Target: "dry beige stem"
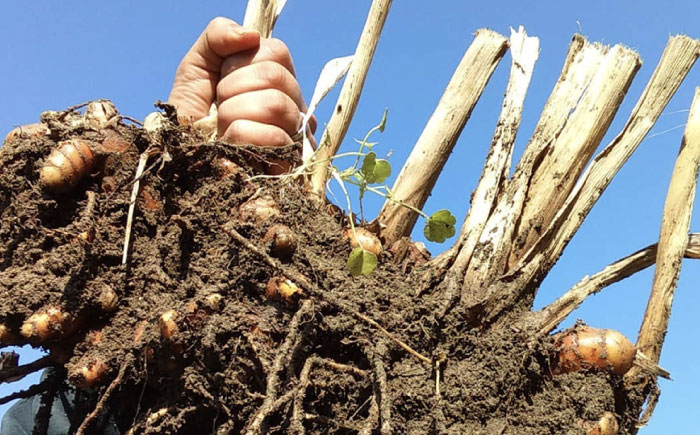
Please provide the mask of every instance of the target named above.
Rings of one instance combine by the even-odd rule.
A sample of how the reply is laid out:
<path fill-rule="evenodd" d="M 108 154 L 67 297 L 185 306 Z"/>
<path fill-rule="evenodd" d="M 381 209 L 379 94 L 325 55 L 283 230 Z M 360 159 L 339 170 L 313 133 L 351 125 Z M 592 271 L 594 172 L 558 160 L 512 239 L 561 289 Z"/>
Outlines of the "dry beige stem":
<path fill-rule="evenodd" d="M 657 245 L 653 244 L 615 262 L 609 265 L 599 272 L 591 276 L 586 276 L 554 302 L 534 314 L 538 320 L 540 334 L 547 334 L 555 328 L 589 296 L 597 293 L 604 288 L 614 283 L 622 280 L 654 264 L 657 252 Z M 700 258 L 700 233 L 693 233 L 688 236 L 688 243 L 685 253 L 685 258 Z"/>
<path fill-rule="evenodd" d="M 557 259 L 570 239 L 580 226 L 590 210 L 614 177 L 652 127 L 700 54 L 700 41 L 680 35 L 670 38 L 659 63 L 623 130 L 607 147 L 596 156 L 567 200 L 541 241 L 547 248 L 535 245 L 532 253 L 544 251 L 548 263 Z M 524 260 L 529 261 L 526 254 Z"/>
<path fill-rule="evenodd" d="M 528 290 L 535 291 L 536 287 L 529 284 L 542 278 L 553 266 L 594 205 L 622 166 L 631 155 L 654 124 L 700 54 L 700 41 L 684 36 L 676 36 L 670 38 L 663 55 L 658 65 L 623 130 L 591 163 L 548 228 L 538 241 L 509 273 L 497 282 L 487 291 L 486 298 L 477 302 L 481 311 L 490 319 L 496 316 Z"/>
<path fill-rule="evenodd" d="M 257 30 L 262 35 L 260 36 L 268 38 L 271 36 L 276 17 L 279 3 L 285 3 L 280 0 L 249 0 L 247 6 L 244 18 L 243 25 L 245 27 Z"/>
<path fill-rule="evenodd" d="M 520 224 L 515 237 L 516 245 L 511 254 L 510 264 L 515 263 L 536 241 L 549 224 L 573 188 L 575 183 L 598 146 L 614 117 L 636 73 L 641 65 L 639 55 L 630 49 L 617 45 L 610 49 L 604 48 L 604 55 L 596 72 L 566 124 L 554 142 L 548 146 L 548 150 L 532 175 L 524 207 L 519 220 Z"/>
<path fill-rule="evenodd" d="M 696 259 L 700 259 L 700 233 L 693 233 L 689 235 L 689 239 L 685 255 L 687 258 Z"/>
<path fill-rule="evenodd" d="M 314 165 L 311 183 L 312 191 L 317 198 L 323 198 L 329 169 L 329 161 L 337 152 L 344 138 L 356 109 L 364 84 L 366 76 L 391 5 L 392 0 L 373 0 L 368 16 L 355 52 L 353 60 L 337 101 L 332 115 L 321 137 L 319 148 L 315 154 L 313 160 L 320 163 Z"/>
<path fill-rule="evenodd" d="M 457 257 L 451 270 L 459 276 L 463 276 L 477 242 L 498 198 L 502 193 L 506 185 L 510 169 L 513 149 L 517 132 L 520 124 L 524 101 L 539 52 L 539 38 L 529 37 L 521 26 L 517 32 L 511 29 L 510 50 L 512 61 L 509 81 L 489 153 L 478 185 L 472 196 L 470 207 L 453 252 Z"/>
<path fill-rule="evenodd" d="M 690 112 L 679 154 L 673 172 L 666 199 L 659 238 L 656 265 L 651 294 L 640 330 L 637 342 L 638 347 L 651 361 L 658 362 L 666 333 L 674 294 L 688 240 L 686 236 L 690 224 L 700 164 L 700 88 L 697 88 Z"/>
<path fill-rule="evenodd" d="M 603 57 L 603 47 L 598 44 L 592 44 L 580 35 L 575 35 L 570 45 L 566 59 L 558 80 L 543 110 L 533 135 L 529 142 L 512 178 L 504 192 L 500 194 L 495 208 L 478 236 L 477 247 L 471 248 L 469 243 L 462 248 L 466 250 L 455 267 L 457 271 L 463 270 L 469 262 L 471 269 L 465 272 L 462 298 L 465 303 L 472 298 L 481 298 L 478 289 L 487 287 L 490 283 L 486 278 L 497 266 L 503 267 L 507 258 L 517 222 L 526 198 L 528 182 L 537 163 L 546 152 L 549 144 L 554 142 L 565 125 L 567 120 L 598 68 Z M 479 257 L 471 261 L 472 252 Z"/>
<path fill-rule="evenodd" d="M 148 151 L 141 153 L 139 160 L 132 189 L 127 217 L 124 242 L 122 258 L 122 264 L 127 264 L 130 247 L 133 220 L 138 196 L 140 188 L 141 179 L 145 169 L 149 156 L 149 152 Z"/>
<path fill-rule="evenodd" d="M 456 69 L 440 100 L 397 178 L 392 190 L 396 199 L 403 201 L 419 209 L 423 207 L 459 136 L 493 72 L 507 50 L 508 43 L 505 37 L 487 29 L 481 29 L 476 32 L 475 38 Z M 409 235 L 417 219 L 417 214 L 408 208 L 391 201 L 386 201 L 377 219 L 385 226 L 380 236 L 389 247 L 401 237 Z"/>

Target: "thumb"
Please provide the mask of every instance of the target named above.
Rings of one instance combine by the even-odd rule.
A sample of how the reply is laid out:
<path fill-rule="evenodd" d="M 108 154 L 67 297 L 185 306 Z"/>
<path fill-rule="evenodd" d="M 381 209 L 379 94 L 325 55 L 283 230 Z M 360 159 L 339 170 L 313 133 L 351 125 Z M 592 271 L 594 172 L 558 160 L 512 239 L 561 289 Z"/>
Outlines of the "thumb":
<path fill-rule="evenodd" d="M 201 34 L 182 60 L 177 70 L 168 102 L 176 107 L 180 118 L 184 118 L 192 121 L 200 119 L 208 114 L 210 105 L 215 101 L 216 86 L 220 77 L 220 72 L 223 60 L 227 56 L 258 47 L 261 38 L 257 31 L 244 28 L 232 20 L 220 17 L 212 20 Z"/>

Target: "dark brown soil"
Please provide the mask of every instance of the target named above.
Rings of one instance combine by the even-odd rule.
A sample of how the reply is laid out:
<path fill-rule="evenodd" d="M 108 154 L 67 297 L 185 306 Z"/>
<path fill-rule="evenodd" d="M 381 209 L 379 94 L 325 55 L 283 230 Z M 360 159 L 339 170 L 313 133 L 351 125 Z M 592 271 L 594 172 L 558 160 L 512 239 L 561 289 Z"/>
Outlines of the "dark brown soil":
<path fill-rule="evenodd" d="M 381 255 L 379 268 L 368 277 L 351 278 L 345 264 L 351 248 L 342 236 L 343 217 L 318 207 L 292 178 L 247 180 L 256 170 L 232 173 L 222 170 L 221 157 L 250 169 L 251 158 L 261 150 L 206 142 L 173 124 L 156 139 L 150 139 L 142 129 L 121 124 L 98 131 L 82 127 L 74 128 L 54 116 L 50 135 L 23 136 L 4 145 L 0 153 L 0 321 L 16 333 L 31 313 L 58 306 L 74 320 L 75 327 L 65 327 L 43 346 L 64 363 L 69 375 L 80 381 L 77 370 L 101 359 L 110 367 L 97 386 L 85 389 L 84 413 L 91 411 L 124 364 L 125 375 L 106 403 L 105 412 L 111 414 L 126 433 L 236 433 L 252 429 L 265 433 L 391 433 L 580 434 L 607 410 L 625 420 L 625 402 L 619 379 L 605 373 L 574 373 L 552 377 L 548 366 L 550 341 L 533 341 L 526 330 L 501 321 L 488 328 L 469 328 L 458 316 L 435 318 L 435 297 L 430 291 L 417 295 L 420 271 L 407 272 L 406 264 L 394 262 L 390 253 Z M 125 152 L 102 151 L 103 167 L 85 178 L 68 194 L 47 193 L 39 184 L 38 173 L 47 155 L 61 139 L 83 137 L 98 143 L 123 140 L 131 145 Z M 284 223 L 297 234 L 298 248 L 279 270 L 225 231 L 226 224 L 267 255 L 269 247 L 261 239 L 272 223 Z M 151 157 L 137 205 L 128 267 L 121 260 L 129 199 L 139 154 L 156 142 L 161 152 Z M 272 276 L 301 274 L 312 283 L 297 304 L 266 300 L 264 287 Z M 239 210 L 244 201 L 271 196 L 282 210 L 280 216 L 259 222 Z M 357 313 L 376 321 L 394 336 L 433 361 L 443 361 L 438 370 L 440 396 L 436 390 L 436 368 L 406 351 Z M 158 324 L 160 314 L 175 309 L 178 331 L 173 340 L 162 339 Z M 98 301 L 106 286 L 119 297 L 117 310 L 106 313 Z M 224 296 L 220 307 L 209 308 L 204 300 L 214 292 Z M 88 211 L 88 191 L 96 195 L 94 211 Z M 87 431 L 101 432 L 97 421 Z M 80 238 L 94 230 L 94 240 Z"/>

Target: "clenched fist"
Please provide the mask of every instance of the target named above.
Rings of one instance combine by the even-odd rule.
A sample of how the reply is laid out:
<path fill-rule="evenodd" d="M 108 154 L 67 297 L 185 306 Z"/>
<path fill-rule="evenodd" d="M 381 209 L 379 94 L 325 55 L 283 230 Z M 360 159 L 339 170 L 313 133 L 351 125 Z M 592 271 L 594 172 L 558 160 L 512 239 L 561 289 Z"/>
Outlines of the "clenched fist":
<path fill-rule="evenodd" d="M 178 110 L 180 116 L 191 122 L 207 116 L 212 102 L 218 103 L 218 115 L 217 124 L 219 138 L 227 142 L 263 146 L 285 146 L 295 142 L 292 138 L 299 130 L 306 107 L 295 74 L 293 62 L 289 50 L 282 41 L 272 38 L 262 38 L 257 31 L 246 29 L 225 17 L 212 20 L 185 56 L 178 67 L 169 100 Z M 315 128 L 315 119 L 310 121 L 312 132 Z"/>

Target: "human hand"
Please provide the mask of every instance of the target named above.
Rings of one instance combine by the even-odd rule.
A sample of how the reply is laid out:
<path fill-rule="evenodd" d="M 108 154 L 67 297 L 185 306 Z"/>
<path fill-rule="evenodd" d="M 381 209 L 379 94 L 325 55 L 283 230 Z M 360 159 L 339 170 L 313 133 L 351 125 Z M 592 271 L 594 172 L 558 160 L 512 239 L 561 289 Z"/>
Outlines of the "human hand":
<path fill-rule="evenodd" d="M 233 143 L 263 146 L 282 146 L 292 144 L 295 135 L 301 126 L 302 114 L 306 108 L 295 74 L 292 58 L 285 44 L 275 38 L 261 38 L 258 32 L 245 29 L 233 21 L 225 18 L 213 19 L 183 59 L 177 71 L 169 102 L 177 107 L 179 115 L 191 122 L 207 116 L 211 104 L 216 101 L 218 105 L 217 129 L 221 139 Z M 311 131 L 315 130 L 315 118 L 310 121 Z"/>

